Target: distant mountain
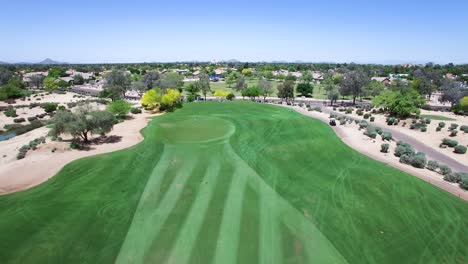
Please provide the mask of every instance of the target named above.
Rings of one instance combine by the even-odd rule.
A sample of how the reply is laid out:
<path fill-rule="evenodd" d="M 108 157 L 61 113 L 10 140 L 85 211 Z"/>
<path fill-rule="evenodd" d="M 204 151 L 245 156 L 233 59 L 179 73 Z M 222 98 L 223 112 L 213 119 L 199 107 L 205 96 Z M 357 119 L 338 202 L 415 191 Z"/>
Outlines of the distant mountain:
<path fill-rule="evenodd" d="M 0 65 L 2 65 L 9 64 L 9 63 L 1 61 L 0 60 Z"/>
<path fill-rule="evenodd" d="M 63 62 L 58 62 L 53 60 L 49 58 L 46 58 L 46 59 L 42 61 L 37 63 L 38 64 L 47 65 L 62 64 L 67 64 Z"/>
<path fill-rule="evenodd" d="M 222 62 L 229 63 L 241 63 L 241 61 L 235 59 L 231 59 L 229 60 L 224 61 Z"/>

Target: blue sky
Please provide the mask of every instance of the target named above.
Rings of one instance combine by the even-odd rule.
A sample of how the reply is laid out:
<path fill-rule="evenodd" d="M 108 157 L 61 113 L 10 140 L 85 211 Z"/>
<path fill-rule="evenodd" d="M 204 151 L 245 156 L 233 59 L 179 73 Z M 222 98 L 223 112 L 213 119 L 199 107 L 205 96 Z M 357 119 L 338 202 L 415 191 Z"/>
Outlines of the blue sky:
<path fill-rule="evenodd" d="M 301 1 L 297 0 L 271 1 L 240 0 L 232 1 L 151 1 L 147 0 L 115 1 L 60 1 L 46 0 L 40 1 L 6 0 L 1 2 L 0 31 L 2 38 L 0 45 L 0 61 L 40 61 L 47 57 L 60 61 L 83 63 L 112 62 L 140 62 L 197 60 L 204 61 L 234 59 L 246 61 L 298 60 L 316 62 L 324 61 L 347 62 L 395 63 L 404 62 L 468 63 L 468 0 L 451 1 L 354 0 Z"/>

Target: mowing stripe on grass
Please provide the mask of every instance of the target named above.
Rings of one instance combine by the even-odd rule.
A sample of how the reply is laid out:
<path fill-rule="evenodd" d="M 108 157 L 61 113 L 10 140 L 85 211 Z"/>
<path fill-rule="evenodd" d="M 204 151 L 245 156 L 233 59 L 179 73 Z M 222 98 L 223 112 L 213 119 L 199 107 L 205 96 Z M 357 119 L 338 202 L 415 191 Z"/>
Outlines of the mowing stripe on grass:
<path fill-rule="evenodd" d="M 169 263 L 187 263 L 190 258 L 190 255 L 197 241 L 196 240 L 199 234 L 211 199 L 217 182 L 220 169 L 219 159 L 212 159 L 210 162 L 202 182 L 200 182 L 200 187 L 195 200 L 188 216 L 186 217 L 176 243 L 172 249 L 168 262 Z"/>
<path fill-rule="evenodd" d="M 134 218 L 117 260 L 117 263 L 143 263 L 145 254 L 148 250 L 157 234 L 159 233 L 160 229 L 178 200 L 182 192 L 180 186 L 184 185 L 196 163 L 196 159 L 188 159 L 183 162 L 178 160 L 181 157 L 173 156 L 176 162 L 183 165 L 178 172 L 159 205 L 155 205 L 154 194 L 160 192 L 158 182 L 163 175 L 156 174 L 151 176 L 157 177 L 153 183 L 152 179 L 148 182 Z M 173 155 L 173 150 L 167 149 L 164 155 Z M 171 166 L 175 163 L 173 162 Z"/>

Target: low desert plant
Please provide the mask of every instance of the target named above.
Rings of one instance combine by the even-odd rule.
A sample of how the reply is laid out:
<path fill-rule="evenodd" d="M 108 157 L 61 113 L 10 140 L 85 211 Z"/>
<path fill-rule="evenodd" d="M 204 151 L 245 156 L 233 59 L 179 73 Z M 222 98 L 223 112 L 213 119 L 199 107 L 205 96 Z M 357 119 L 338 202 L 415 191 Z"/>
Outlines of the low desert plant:
<path fill-rule="evenodd" d="M 438 127 L 440 128 L 444 128 L 446 124 L 444 123 L 446 122 L 439 122 Z"/>
<path fill-rule="evenodd" d="M 458 128 L 458 124 L 452 123 L 449 128 L 450 131 L 454 130 Z"/>
<path fill-rule="evenodd" d="M 458 145 L 454 147 L 454 152 L 458 154 L 465 154 L 467 150 L 467 147 L 463 145 Z"/>
<path fill-rule="evenodd" d="M 381 144 L 381 148 L 380 152 L 384 153 L 388 153 L 389 149 L 389 144 L 385 143 L 383 144 Z"/>
<path fill-rule="evenodd" d="M 370 122 L 374 122 L 375 121 L 375 117 L 373 116 L 370 117 Z"/>
<path fill-rule="evenodd" d="M 134 107 L 130 109 L 130 112 L 133 114 L 138 114 L 142 113 L 141 109 L 139 108 Z"/>
<path fill-rule="evenodd" d="M 431 119 L 427 118 L 424 120 L 426 124 L 431 124 Z"/>
<path fill-rule="evenodd" d="M 12 121 L 14 121 L 14 123 L 22 123 L 26 121 L 25 118 L 16 118 Z"/>
<path fill-rule="evenodd" d="M 397 146 L 395 150 L 394 154 L 396 157 L 400 157 L 405 154 L 410 156 L 415 154 L 415 152 L 413 148 L 410 144 L 400 141 L 398 143 L 397 141 Z"/>
<path fill-rule="evenodd" d="M 460 125 L 460 130 L 464 132 L 464 133 L 468 133 L 468 126 L 466 125 L 462 125 L 461 127 Z"/>
<path fill-rule="evenodd" d="M 14 108 L 10 108 L 4 111 L 5 116 L 10 117 L 17 117 L 16 110 Z"/>
<path fill-rule="evenodd" d="M 446 138 L 445 137 L 442 141 L 442 144 L 446 145 L 450 147 L 454 147 L 458 145 L 458 141 Z"/>
<path fill-rule="evenodd" d="M 382 140 L 387 141 L 393 140 L 392 139 L 392 134 L 389 132 L 382 132 L 382 135 L 381 133 Z"/>
<path fill-rule="evenodd" d="M 449 136 L 452 137 L 453 137 L 457 136 L 458 130 L 454 129 L 456 130 L 451 130 L 451 132 Z"/>
<path fill-rule="evenodd" d="M 433 160 L 429 160 L 426 166 L 426 168 L 432 171 L 436 171 L 439 167 L 439 163 L 438 162 Z"/>
<path fill-rule="evenodd" d="M 420 130 L 422 132 L 427 132 L 427 127 L 421 127 Z"/>
<path fill-rule="evenodd" d="M 440 164 L 439 167 L 439 173 L 445 176 L 451 174 L 452 172 L 451 168 L 444 164 Z"/>

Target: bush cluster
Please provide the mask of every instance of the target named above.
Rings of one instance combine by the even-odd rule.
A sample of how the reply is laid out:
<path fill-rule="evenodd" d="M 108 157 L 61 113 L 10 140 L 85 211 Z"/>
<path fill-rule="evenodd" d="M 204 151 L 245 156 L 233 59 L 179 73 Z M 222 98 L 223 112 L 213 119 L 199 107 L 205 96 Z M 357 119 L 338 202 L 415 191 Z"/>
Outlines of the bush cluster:
<path fill-rule="evenodd" d="M 4 111 L 5 116 L 10 117 L 17 117 L 16 110 L 13 108 L 8 108 L 8 109 Z"/>
<path fill-rule="evenodd" d="M 41 138 L 37 138 L 31 141 L 30 141 L 28 145 L 22 145 L 24 146 L 20 147 L 19 152 L 17 155 L 17 159 L 23 159 L 26 155 L 29 150 L 36 150 L 38 145 L 40 144 L 44 144 L 46 142 L 46 138 L 44 137 L 39 137 Z"/>
<path fill-rule="evenodd" d="M 394 154 L 396 157 L 400 157 L 403 155 L 407 155 L 411 156 L 415 154 L 415 152 L 412 146 L 406 142 L 398 141 L 397 144 Z"/>
<path fill-rule="evenodd" d="M 433 160 L 429 160 L 427 164 L 426 168 L 432 171 L 437 171 L 438 167 L 439 169 L 439 164 L 438 162 Z"/>
<path fill-rule="evenodd" d="M 16 118 L 12 121 L 14 121 L 14 123 L 22 123 L 26 121 L 25 118 Z"/>
<path fill-rule="evenodd" d="M 454 152 L 458 154 L 465 154 L 467 151 L 467 147 L 463 145 L 458 145 L 454 147 Z"/>
<path fill-rule="evenodd" d="M 460 125 L 460 130 L 464 132 L 464 133 L 468 133 L 468 126 L 466 125 L 462 125 L 461 127 Z"/>
<path fill-rule="evenodd" d="M 454 129 L 455 130 L 451 130 L 451 132 L 449 136 L 452 137 L 453 137 L 457 136 L 458 130 Z"/>
<path fill-rule="evenodd" d="M 133 114 L 138 114 L 142 113 L 141 109 L 139 108 L 134 107 L 130 109 L 130 112 Z"/>
<path fill-rule="evenodd" d="M 444 128 L 446 124 L 444 123 L 446 122 L 439 122 L 438 127 L 442 129 L 443 128 Z"/>
<path fill-rule="evenodd" d="M 458 145 L 458 141 L 446 138 L 445 137 L 442 141 L 442 144 L 447 146 L 450 147 L 454 147 Z"/>
<path fill-rule="evenodd" d="M 454 130 L 458 128 L 458 124 L 452 123 L 449 128 L 449 132 L 450 131 Z"/>
<path fill-rule="evenodd" d="M 383 144 L 381 144 L 381 150 L 379 150 L 383 153 L 388 153 L 389 149 L 389 144 L 385 143 Z"/>
<path fill-rule="evenodd" d="M 392 139 L 392 134 L 389 132 L 382 132 L 381 134 L 382 140 L 387 141 L 393 140 Z"/>
<path fill-rule="evenodd" d="M 402 163 L 412 165 L 413 167 L 420 168 L 425 168 L 426 164 L 426 158 L 425 154 L 421 152 L 418 152 L 414 154 L 404 154 L 400 156 L 400 160 L 398 160 Z"/>

